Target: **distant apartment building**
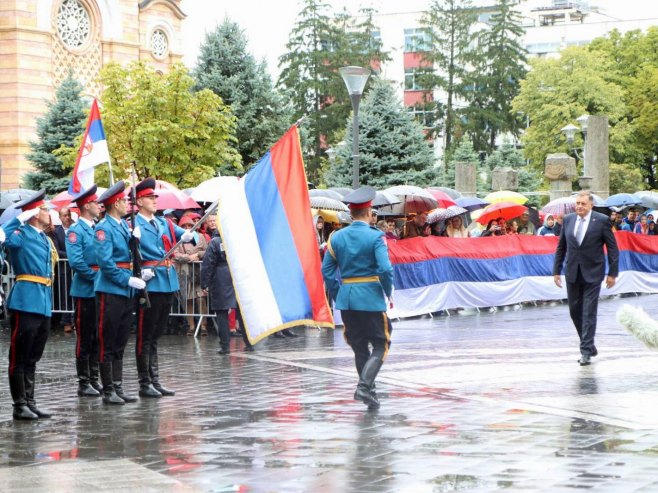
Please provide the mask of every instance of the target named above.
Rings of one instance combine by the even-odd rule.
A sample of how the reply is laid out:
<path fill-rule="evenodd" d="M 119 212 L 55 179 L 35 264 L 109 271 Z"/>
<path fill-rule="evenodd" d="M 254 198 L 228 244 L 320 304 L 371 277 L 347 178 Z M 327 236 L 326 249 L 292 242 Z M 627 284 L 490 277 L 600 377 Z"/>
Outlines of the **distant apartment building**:
<path fill-rule="evenodd" d="M 576 45 L 586 45 L 594 39 L 605 35 L 616 28 L 621 33 L 637 29 L 645 30 L 652 25 L 658 25 L 658 19 L 621 20 L 613 18 L 597 7 L 594 2 L 558 0 L 520 0 L 516 8 L 520 12 L 522 25 L 525 31 L 522 42 L 530 57 L 556 57 L 563 48 Z M 381 12 L 376 16 L 375 21 L 384 50 L 389 52 L 391 60 L 381 65 L 381 76 L 395 83 L 404 104 L 419 122 L 427 126 L 436 118 L 433 112 L 425 106 L 427 102 L 436 101 L 445 102 L 445 95 L 438 91 L 424 91 L 418 81 L 424 72 L 433 69 L 424 61 L 423 52 L 427 49 L 428 40 L 420 22 L 424 11 L 400 12 Z M 485 28 L 496 11 L 495 1 L 473 1 L 478 11 L 478 23 L 475 30 Z M 443 153 L 443 135 L 438 135 L 435 142 L 435 153 L 438 159 Z M 462 103 L 456 101 L 457 108 Z"/>

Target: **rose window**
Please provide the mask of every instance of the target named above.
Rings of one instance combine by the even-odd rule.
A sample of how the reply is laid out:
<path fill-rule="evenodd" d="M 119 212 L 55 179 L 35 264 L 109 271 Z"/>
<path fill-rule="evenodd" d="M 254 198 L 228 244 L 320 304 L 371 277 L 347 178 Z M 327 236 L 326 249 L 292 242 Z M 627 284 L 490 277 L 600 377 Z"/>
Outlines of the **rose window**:
<path fill-rule="evenodd" d="M 166 34 L 161 30 L 158 29 L 153 31 L 151 38 L 152 53 L 156 57 L 160 58 L 164 57 L 167 53 L 168 47 L 168 42 Z"/>
<path fill-rule="evenodd" d="M 78 0 L 64 0 L 57 14 L 57 27 L 58 33 L 61 39 L 66 46 L 72 48 L 78 48 L 85 44 L 89 37 L 91 32 L 91 23 L 89 14 Z"/>

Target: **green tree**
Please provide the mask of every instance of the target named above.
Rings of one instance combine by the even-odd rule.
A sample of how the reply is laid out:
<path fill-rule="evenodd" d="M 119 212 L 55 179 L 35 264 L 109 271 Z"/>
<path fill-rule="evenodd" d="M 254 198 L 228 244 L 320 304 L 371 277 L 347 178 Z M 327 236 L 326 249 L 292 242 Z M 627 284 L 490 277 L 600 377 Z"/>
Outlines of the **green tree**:
<path fill-rule="evenodd" d="M 427 186 L 435 182 L 436 174 L 433 166 L 434 158 L 432 150 L 426 138 L 422 127 L 415 121 L 397 98 L 391 83 L 376 78 L 360 109 L 359 142 L 360 170 L 360 182 L 380 189 L 400 184 L 412 184 L 420 186 Z M 352 168 L 352 124 L 349 118 L 345 137 L 345 145 L 339 148 L 335 159 L 325 174 L 324 181 L 329 186 L 351 186 Z"/>
<path fill-rule="evenodd" d="M 294 118 L 305 117 L 303 135 L 309 137 L 304 146 L 309 178 L 315 181 L 319 176 L 321 167 L 326 158 L 325 149 L 336 143 L 342 135 L 345 119 L 351 111 L 351 102 L 337 69 L 349 65 L 366 66 L 375 65 L 389 58 L 381 50 L 381 42 L 374 38 L 373 11 L 366 11 L 365 20 L 357 25 L 346 12 L 333 17 L 328 5 L 318 0 L 303 0 L 303 7 L 291 32 L 286 46 L 287 52 L 280 59 L 281 73 L 278 82 L 279 87 L 286 88 L 294 108 Z M 365 42 L 365 36 L 372 37 Z"/>
<path fill-rule="evenodd" d="M 240 156 L 229 144 L 235 140 L 235 119 L 230 110 L 221 99 L 209 90 L 193 91 L 194 81 L 182 64 L 173 65 L 166 74 L 160 74 L 143 62 L 134 62 L 127 66 L 111 63 L 101 70 L 100 81 L 105 89 L 102 96 L 103 110 L 103 122 L 116 178 L 129 176 L 132 161 L 136 163 L 138 177 L 150 176 L 167 181 L 183 188 L 195 185 L 220 171 L 224 174 L 231 174 L 240 169 Z M 100 169 L 96 182 L 106 183 L 104 170 Z M 72 152 L 70 148 L 65 151 L 66 159 L 71 159 Z"/>
<path fill-rule="evenodd" d="M 26 188 L 37 190 L 45 187 L 47 194 L 55 194 L 66 189 L 69 183 L 71 166 L 67 167 L 60 157 L 52 153 L 62 146 L 73 146 L 84 132 L 86 116 L 85 111 L 85 104 L 81 97 L 82 85 L 69 74 L 57 89 L 54 102 L 47 103 L 48 110 L 45 115 L 37 120 L 37 140 L 29 143 L 31 152 L 25 156 L 34 166 L 37 170 L 24 175 L 23 184 Z"/>
<path fill-rule="evenodd" d="M 610 194 L 623 193 L 630 193 L 646 189 L 645 179 L 640 167 L 630 164 L 621 164 L 611 163 L 609 167 L 609 184 Z"/>
<path fill-rule="evenodd" d="M 421 22 L 429 38 L 429 44 L 423 54 L 423 58 L 427 71 L 421 78 L 421 84 L 428 90 L 438 89 L 443 96 L 435 102 L 437 114 L 443 116 L 443 130 L 445 134 L 445 148 L 450 149 L 460 115 L 455 106 L 456 99 L 465 98 L 468 90 L 463 81 L 467 78 L 469 64 L 473 63 L 473 53 L 470 47 L 472 41 L 471 30 L 477 20 L 477 14 L 469 0 L 433 0 L 428 11 L 423 16 Z M 434 128 L 435 132 L 441 129 Z"/>
<path fill-rule="evenodd" d="M 569 123 L 575 123 L 575 119 L 585 113 L 607 115 L 611 126 L 610 135 L 611 155 L 622 153 L 630 137 L 627 123 L 623 120 L 625 113 L 624 92 L 613 80 L 615 76 L 614 61 L 600 52 L 594 53 L 583 47 L 571 47 L 562 51 L 559 59 L 533 59 L 529 62 L 531 68 L 523 81 L 518 96 L 513 100 L 512 111 L 519 112 L 528 117 L 530 124 L 521 138 L 524 148 L 524 154 L 530 161 L 530 166 L 538 170 L 542 169 L 547 153 L 571 152 L 560 129 Z M 578 138 L 575 144 L 582 147 L 582 139 Z"/>
<path fill-rule="evenodd" d="M 518 93 L 520 81 L 526 77 L 526 51 L 521 42 L 524 31 L 520 24 L 521 17 L 519 12 L 513 9 L 511 0 L 497 0 L 497 11 L 491 18 L 490 27 L 479 32 L 477 43 L 477 56 L 471 56 L 475 68 L 466 76 L 466 99 L 469 105 L 465 108 L 466 130 L 472 136 L 476 149 L 490 152 L 495 148 L 496 136 L 505 133 L 518 135 L 520 118 L 511 110 L 512 101 Z"/>
<path fill-rule="evenodd" d="M 258 63 L 252 54 L 247 51 L 247 38 L 237 23 L 226 19 L 212 32 L 208 33 L 200 49 L 200 53 L 193 74 L 196 80 L 196 90 L 208 89 L 222 98 L 223 102 L 229 106 L 237 119 L 236 134 L 237 142 L 230 143 L 240 154 L 245 167 L 256 162 L 287 129 L 292 123 L 291 109 L 282 96 L 274 90 L 264 62 Z"/>

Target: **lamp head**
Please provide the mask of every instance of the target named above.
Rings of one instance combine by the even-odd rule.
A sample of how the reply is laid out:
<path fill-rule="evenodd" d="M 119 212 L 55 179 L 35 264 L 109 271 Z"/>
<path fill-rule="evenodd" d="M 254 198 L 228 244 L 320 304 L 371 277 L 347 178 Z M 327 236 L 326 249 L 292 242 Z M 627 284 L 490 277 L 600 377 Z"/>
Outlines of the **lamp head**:
<path fill-rule="evenodd" d="M 568 125 L 562 128 L 561 130 L 564 135 L 565 135 L 568 144 L 573 144 L 575 136 L 575 133 L 579 130 L 576 126 L 572 124 L 568 124 Z"/>
<path fill-rule="evenodd" d="M 350 95 L 361 95 L 365 87 L 367 81 L 371 73 L 371 69 L 355 66 L 349 66 L 338 69 L 344 81 Z"/>

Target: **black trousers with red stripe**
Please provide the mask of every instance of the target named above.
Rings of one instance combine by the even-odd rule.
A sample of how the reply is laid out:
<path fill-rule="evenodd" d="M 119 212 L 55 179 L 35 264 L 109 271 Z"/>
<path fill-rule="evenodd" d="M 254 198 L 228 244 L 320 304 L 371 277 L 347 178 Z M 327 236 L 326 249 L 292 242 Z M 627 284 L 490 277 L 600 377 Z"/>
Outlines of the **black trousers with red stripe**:
<path fill-rule="evenodd" d="M 355 363 L 358 374 L 360 375 L 364 365 L 371 355 L 381 357 L 382 361 L 386 358 L 391 342 L 391 338 L 392 326 L 390 320 L 384 312 L 378 312 L 351 310 L 340 310 L 344 325 L 344 336 L 346 341 L 353 350 L 355 357 Z M 372 345 L 372 354 L 368 345 Z"/>
<path fill-rule="evenodd" d="M 98 328 L 99 362 L 109 362 L 119 360 L 123 360 L 124 351 L 130 335 L 130 330 L 132 323 L 132 314 L 134 306 L 134 302 L 133 298 L 117 295 L 98 292 L 96 298 L 96 310 L 98 318 Z"/>
<path fill-rule="evenodd" d="M 9 375 L 20 374 L 35 374 L 36 364 L 41 358 L 47 341 L 51 326 L 51 318 L 43 315 L 20 311 L 10 311 L 11 335 L 9 355 Z"/>
<path fill-rule="evenodd" d="M 98 341 L 96 311 L 96 298 L 74 298 L 75 322 L 75 326 L 77 338 L 76 343 L 76 359 L 88 360 L 94 355 L 98 355 Z"/>
<path fill-rule="evenodd" d="M 173 300 L 173 293 L 149 292 L 150 308 L 140 306 L 138 312 L 136 346 L 136 356 L 157 354 L 157 346 L 159 337 L 163 334 L 170 313 Z"/>

